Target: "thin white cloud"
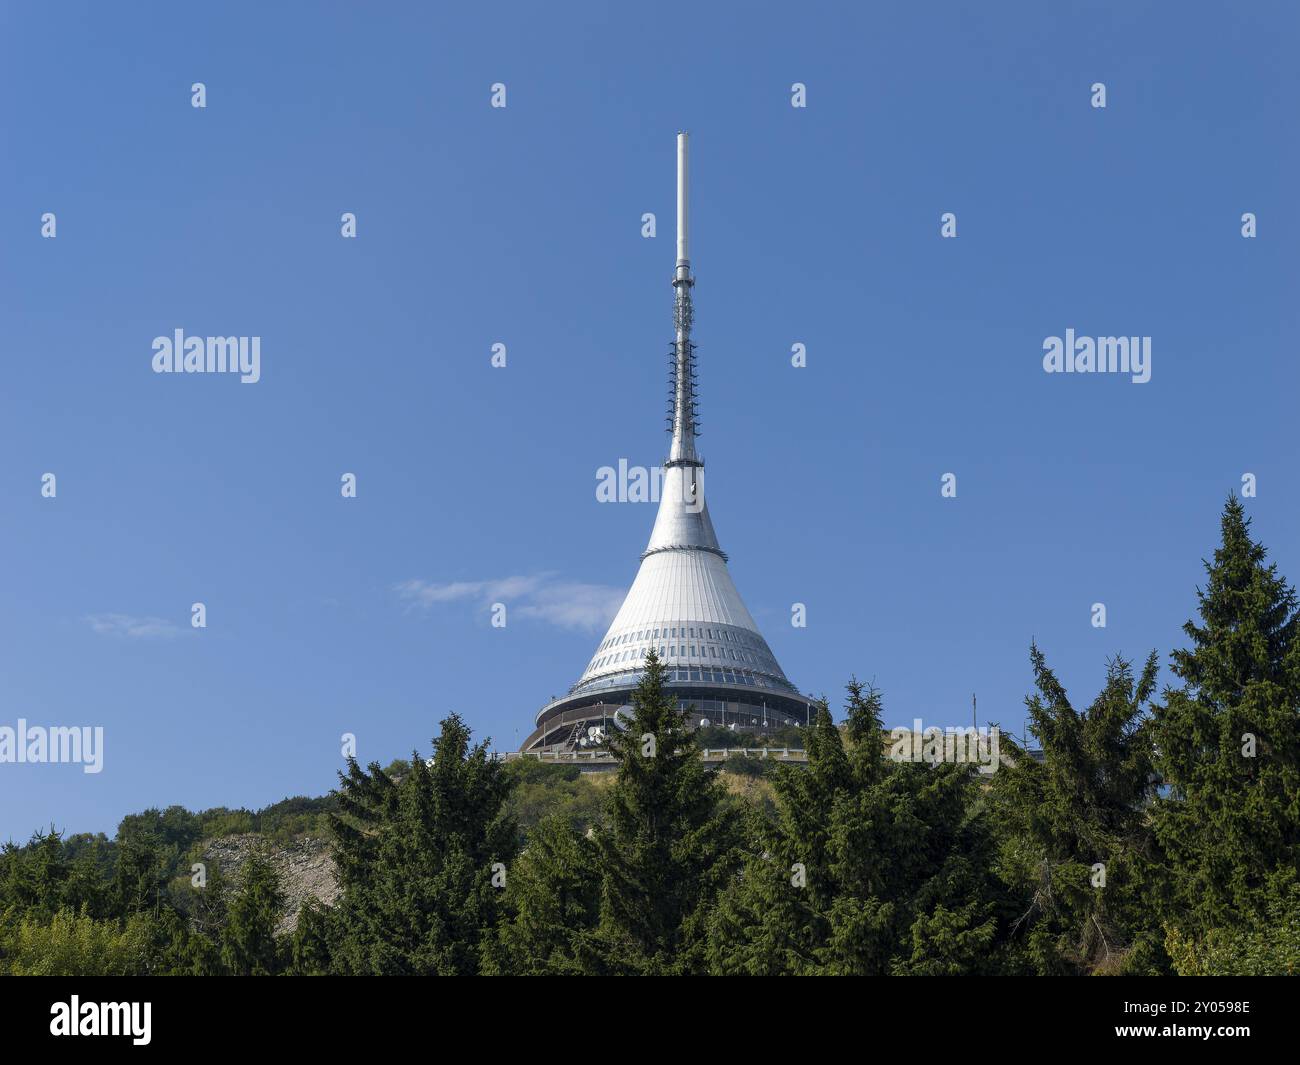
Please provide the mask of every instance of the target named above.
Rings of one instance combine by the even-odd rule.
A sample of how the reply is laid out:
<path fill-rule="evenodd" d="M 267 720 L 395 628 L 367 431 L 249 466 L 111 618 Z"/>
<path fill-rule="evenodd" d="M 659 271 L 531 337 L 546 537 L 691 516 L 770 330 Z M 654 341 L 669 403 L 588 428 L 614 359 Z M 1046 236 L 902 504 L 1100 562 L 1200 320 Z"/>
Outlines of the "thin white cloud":
<path fill-rule="evenodd" d="M 529 594 L 541 583 L 549 578 L 549 573 L 533 577 L 520 576 L 488 581 L 456 582 L 441 584 L 415 579 L 405 581 L 395 586 L 399 596 L 416 606 L 428 607 L 436 603 L 470 600 L 503 601 L 507 599 L 516 599 Z"/>
<path fill-rule="evenodd" d="M 497 602 L 505 603 L 509 614 L 568 629 L 595 630 L 608 626 L 623 601 L 625 590 L 617 587 L 557 580 L 553 574 L 545 573 L 532 576 L 515 576 L 492 580 L 437 583 L 413 578 L 395 585 L 397 595 L 413 607 L 428 609 L 437 604 L 468 601 L 485 607 Z"/>
<path fill-rule="evenodd" d="M 166 619 L 154 617 L 139 617 L 117 613 L 87 615 L 86 620 L 94 632 L 103 635 L 134 639 L 161 638 L 168 638 L 179 634 L 181 630 L 177 625 Z"/>
<path fill-rule="evenodd" d="M 525 617 L 538 619 L 560 627 L 588 630 L 603 629 L 609 625 L 624 600 L 627 591 L 620 587 L 572 582 L 557 582 L 538 589 L 531 598 L 519 607 L 518 613 Z"/>

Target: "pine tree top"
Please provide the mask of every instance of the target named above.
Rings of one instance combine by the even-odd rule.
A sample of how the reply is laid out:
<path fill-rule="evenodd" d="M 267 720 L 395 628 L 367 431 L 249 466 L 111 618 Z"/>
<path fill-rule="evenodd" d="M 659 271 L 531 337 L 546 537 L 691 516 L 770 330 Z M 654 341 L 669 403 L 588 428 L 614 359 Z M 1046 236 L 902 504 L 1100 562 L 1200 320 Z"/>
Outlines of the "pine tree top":
<path fill-rule="evenodd" d="M 1196 588 L 1201 625 L 1189 619 L 1182 628 L 1192 642 L 1192 648 L 1175 650 L 1171 655 L 1173 672 L 1190 686 L 1202 689 L 1211 699 L 1236 698 L 1249 684 L 1259 681 L 1282 683 L 1281 670 L 1297 668 L 1296 646 L 1300 641 L 1300 604 L 1295 591 L 1278 572 L 1276 563 L 1266 564 L 1267 550 L 1251 536 L 1251 524 L 1238 497 L 1229 495 L 1221 520 L 1221 542 L 1211 561 L 1203 561 L 1208 576 L 1205 588 Z"/>

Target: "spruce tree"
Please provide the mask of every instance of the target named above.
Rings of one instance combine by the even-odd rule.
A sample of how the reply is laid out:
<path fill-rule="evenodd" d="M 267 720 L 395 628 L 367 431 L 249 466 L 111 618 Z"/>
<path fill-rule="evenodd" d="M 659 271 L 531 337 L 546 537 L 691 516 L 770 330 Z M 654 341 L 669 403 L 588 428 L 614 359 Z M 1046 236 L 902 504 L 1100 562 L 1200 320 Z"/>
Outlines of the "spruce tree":
<path fill-rule="evenodd" d="M 780 766 L 774 779 L 778 810 L 777 823 L 759 832 L 743 868 L 720 899 L 710 925 L 709 956 L 711 971 L 721 974 L 946 974 L 1000 971 L 1004 967 L 1005 918 L 1009 909 L 991 872 L 992 838 L 979 806 L 971 764 L 921 765 L 891 761 L 885 751 L 880 693 L 853 680 L 848 687 L 847 719 L 841 731 L 823 703 L 806 735 L 807 765 Z"/>
<path fill-rule="evenodd" d="M 221 959 L 226 971 L 231 975 L 276 975 L 281 971 L 284 953 L 275 935 L 283 900 L 278 874 L 264 854 L 256 851 L 249 856 L 240 872 L 239 885 L 229 903 L 226 925 L 222 932 Z M 196 956 L 193 960 L 200 964 L 206 963 L 206 956 Z"/>
<path fill-rule="evenodd" d="M 479 970 L 481 939 L 495 934 L 500 903 L 500 868 L 510 862 L 518 849 L 516 828 L 504 805 L 510 784 L 503 765 L 489 755 L 486 742 L 470 746 L 470 731 L 456 714 L 443 720 L 429 765 L 417 753 L 399 779 L 389 776 L 374 762 L 364 771 L 351 759 L 338 792 L 339 812 L 329 817 L 341 894 L 324 939 L 332 947 L 331 970 L 351 974 L 473 974 Z"/>
<path fill-rule="evenodd" d="M 112 903 L 111 893 L 106 877 L 106 870 L 109 864 L 106 857 L 107 845 L 102 835 L 81 837 L 75 853 L 70 853 L 71 849 L 65 841 L 64 853 L 69 859 L 68 874 L 63 885 L 62 904 L 79 913 L 84 913 L 94 917 L 104 917 L 109 914 Z"/>
<path fill-rule="evenodd" d="M 993 781 L 993 798 L 1003 832 L 1000 869 L 1005 878 L 1028 897 L 1029 904 L 1016 922 L 1017 936 L 1025 940 L 1037 973 L 1115 972 L 1154 973 L 1166 967 L 1159 929 L 1151 914 L 1159 884 L 1160 859 L 1147 809 L 1154 794 L 1151 741 L 1144 721 L 1159 669 L 1156 653 L 1152 652 L 1138 677 L 1124 658 L 1110 660 L 1103 689 L 1085 712 L 1077 711 L 1036 644 L 1030 650 L 1037 693 L 1026 699 L 1030 720 L 1029 730 L 1042 746 L 1042 763 L 1015 749 Z"/>
<path fill-rule="evenodd" d="M 26 846 L 20 847 L 11 842 L 5 844 L 0 859 L 0 913 L 8 911 L 47 919 L 66 905 L 75 910 L 80 908 L 71 897 L 82 893 L 75 889 L 73 864 L 70 860 L 60 834 L 52 828 L 49 833 L 35 831 Z"/>
<path fill-rule="evenodd" d="M 1168 855 L 1174 894 L 1167 918 L 1184 935 L 1267 920 L 1268 910 L 1289 896 L 1291 885 L 1300 882 L 1300 620 L 1296 592 L 1267 560 L 1266 548 L 1253 539 L 1240 501 L 1230 496 L 1221 518 L 1221 543 L 1206 566 L 1207 586 L 1197 590 L 1200 624 L 1189 620 L 1183 627 L 1191 645 L 1172 654 L 1172 669 L 1183 685 L 1166 691 L 1164 705 L 1154 708 L 1153 730 L 1159 775 L 1168 790 L 1154 809 L 1158 838 Z"/>
<path fill-rule="evenodd" d="M 510 915 L 500 928 L 498 937 L 485 945 L 485 971 L 494 974 L 525 975 L 570 975 L 582 972 L 580 941 L 594 930 L 600 915 L 601 878 L 594 842 L 580 832 L 571 818 L 557 813 L 542 820 L 531 833 L 525 850 L 510 869 L 506 897 Z"/>
<path fill-rule="evenodd" d="M 814 971 L 814 950 L 829 936 L 828 912 L 835 898 L 835 886 L 829 875 L 831 819 L 835 802 L 851 788 L 851 767 L 839 733 L 823 700 L 804 736 L 806 765 L 777 765 L 772 783 L 777 797 L 777 825 L 768 825 L 752 815 L 743 822 L 748 844 L 744 868 L 721 895 L 710 919 L 708 950 L 710 970 L 720 975 L 779 975 Z"/>
<path fill-rule="evenodd" d="M 166 896 L 167 876 L 166 847 L 159 835 L 150 829 L 128 831 L 120 830 L 116 850 L 116 867 L 112 892 L 116 912 L 124 917 L 137 913 L 159 912 Z"/>
<path fill-rule="evenodd" d="M 183 917 L 185 934 L 182 942 L 178 944 L 179 957 L 176 963 L 179 970 L 189 975 L 223 975 L 226 971 L 222 958 L 222 937 L 230 918 L 230 888 L 219 866 L 207 863 L 201 847 L 192 852 L 186 870 L 196 860 L 205 862 L 206 870 L 202 886 L 195 885 L 189 876 L 181 875 L 172 882 L 172 895 L 178 913 Z"/>
<path fill-rule="evenodd" d="M 664 686 L 664 667 L 653 650 L 645 657 L 642 677 L 631 698 L 632 718 L 626 730 L 612 732 L 608 746 L 618 762 L 617 776 L 610 789 L 605 819 L 595 836 L 601 871 L 601 907 L 598 929 L 583 942 L 583 962 L 589 971 L 631 974 L 695 973 L 704 970 L 705 917 L 717 894 L 733 871 L 738 839 L 737 825 L 724 811 L 725 790 L 702 760 L 696 740 L 675 697 Z"/>
<path fill-rule="evenodd" d="M 333 969 L 333 958 L 337 952 L 337 938 L 341 929 L 335 910 L 310 897 L 300 908 L 296 927 L 290 939 L 289 947 L 290 961 L 288 971 L 290 975 L 305 976 L 329 975 Z"/>

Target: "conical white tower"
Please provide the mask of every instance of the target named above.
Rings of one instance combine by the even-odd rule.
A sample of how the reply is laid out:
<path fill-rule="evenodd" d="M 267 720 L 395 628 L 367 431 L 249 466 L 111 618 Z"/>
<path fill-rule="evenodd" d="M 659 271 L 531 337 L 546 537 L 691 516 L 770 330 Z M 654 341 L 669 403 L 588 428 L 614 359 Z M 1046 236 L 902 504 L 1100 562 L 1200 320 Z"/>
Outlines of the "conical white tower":
<path fill-rule="evenodd" d="M 688 133 L 677 138 L 677 255 L 673 283 L 675 294 L 675 338 L 670 357 L 671 443 L 662 478 L 659 511 L 635 581 L 614 620 L 580 678 L 565 697 L 544 706 L 537 716 L 537 729 L 524 743 L 523 750 L 560 749 L 579 743 L 591 727 L 608 721 L 639 681 L 643 657 L 653 647 L 667 668 L 670 688 L 705 721 L 747 729 L 771 728 L 809 720 L 810 702 L 789 683 L 734 585 L 711 521 L 704 493 L 704 464 L 697 451 L 698 416 L 695 389 L 695 350 L 691 340 L 693 280 L 690 267 L 688 236 Z"/>

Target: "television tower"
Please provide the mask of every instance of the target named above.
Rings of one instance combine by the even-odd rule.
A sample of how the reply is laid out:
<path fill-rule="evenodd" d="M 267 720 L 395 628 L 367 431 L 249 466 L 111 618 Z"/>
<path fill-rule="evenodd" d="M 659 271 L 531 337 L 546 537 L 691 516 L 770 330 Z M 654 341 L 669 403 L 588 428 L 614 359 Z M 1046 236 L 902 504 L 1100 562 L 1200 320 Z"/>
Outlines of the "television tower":
<path fill-rule="evenodd" d="M 809 722 L 813 704 L 788 681 L 733 583 L 715 533 L 704 496 L 704 463 L 697 452 L 698 420 L 695 347 L 691 339 L 693 310 L 688 228 L 688 133 L 677 135 L 677 210 L 676 259 L 673 277 L 675 337 L 670 354 L 669 454 L 663 472 L 658 514 L 635 579 L 619 611 L 577 682 L 564 697 L 551 701 L 537 713 L 534 731 L 520 748 L 525 751 L 563 751 L 587 744 L 591 729 L 617 717 L 639 681 L 645 654 L 654 647 L 665 667 L 667 688 L 691 713 L 691 724 L 727 722 L 745 730 Z"/>

